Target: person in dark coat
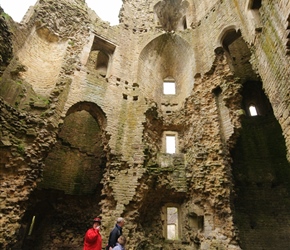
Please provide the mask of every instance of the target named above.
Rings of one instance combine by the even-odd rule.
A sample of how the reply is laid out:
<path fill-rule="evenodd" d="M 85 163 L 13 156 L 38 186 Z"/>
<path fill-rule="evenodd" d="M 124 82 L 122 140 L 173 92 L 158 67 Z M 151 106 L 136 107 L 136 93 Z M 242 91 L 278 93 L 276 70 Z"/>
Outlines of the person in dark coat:
<path fill-rule="evenodd" d="M 125 222 L 124 218 L 120 217 L 117 220 L 115 227 L 114 227 L 110 233 L 107 247 L 105 248 L 108 250 L 112 250 L 116 245 L 118 239 L 122 234 L 122 229 L 125 224 Z"/>
<path fill-rule="evenodd" d="M 101 250 L 102 248 L 102 238 L 100 232 L 101 221 L 101 217 L 96 217 L 98 218 L 93 219 L 93 224 L 92 228 L 88 229 L 85 235 L 84 242 L 84 246 L 83 250 Z"/>

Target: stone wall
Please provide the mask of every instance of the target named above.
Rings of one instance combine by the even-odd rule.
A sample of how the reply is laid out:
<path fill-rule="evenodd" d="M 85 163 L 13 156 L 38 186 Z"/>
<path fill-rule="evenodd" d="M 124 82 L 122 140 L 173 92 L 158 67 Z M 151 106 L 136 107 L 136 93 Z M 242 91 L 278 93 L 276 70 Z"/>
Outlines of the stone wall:
<path fill-rule="evenodd" d="M 90 225 L 90 220 L 98 215 L 103 217 L 102 233 L 105 246 L 110 230 L 119 216 L 127 218 L 124 232 L 128 240 L 127 249 L 242 249 L 262 249 L 265 243 L 267 223 L 262 223 L 264 230 L 256 230 L 249 243 L 244 243 L 247 236 L 247 225 L 259 218 L 265 200 L 276 202 L 274 190 L 264 192 L 260 199 L 252 183 L 239 183 L 243 171 L 239 172 L 233 167 L 246 165 L 249 155 L 240 158 L 239 152 L 251 145 L 241 141 L 249 106 L 254 101 L 258 108 L 262 103 L 258 95 L 249 97 L 249 92 L 242 92 L 251 82 L 260 82 L 269 102 L 266 110 L 273 110 L 272 119 L 281 126 L 279 146 L 283 167 L 279 167 L 278 176 L 284 171 L 288 175 L 286 155 L 289 159 L 289 59 L 286 53 L 287 22 L 289 7 L 284 1 L 263 1 L 259 9 L 251 9 L 251 1 L 168 1 L 124 1 L 120 14 L 120 25 L 111 27 L 86 7 L 85 1 L 55 1 L 41 0 L 29 13 L 12 38 L 12 43 L 17 45 L 10 63 L 6 68 L 0 81 L 1 111 L 1 207 L 2 211 L 0 234 L 2 248 L 45 249 L 81 249 L 84 232 Z M 178 208 L 178 238 L 173 241 L 167 239 L 166 207 Z M 167 131 L 177 135 L 178 152 L 172 155 L 164 152 L 164 137 Z M 162 83 L 168 77 L 172 77 L 176 84 L 176 95 L 163 95 Z M 279 194 L 288 197 L 287 180 L 279 180 Z M 255 199 L 257 203 L 254 219 L 242 216 L 251 212 L 250 202 Z M 274 161 L 269 168 L 260 169 L 270 174 L 275 165 Z M 29 234 L 32 218 L 36 220 L 34 230 Z M 248 201 L 242 203 L 243 192 L 247 192 Z M 289 241 L 285 238 L 276 244 L 283 246 Z M 250 178 L 260 179 L 258 170 Z M 279 209 L 281 213 L 288 219 L 287 210 Z M 275 178 L 265 182 L 275 185 Z M 289 229 L 285 223 L 283 230 Z"/>
<path fill-rule="evenodd" d="M 27 201 L 30 194 L 35 188 L 42 176 L 43 166 L 43 161 L 48 151 L 55 142 L 55 134 L 49 131 L 54 127 L 50 123 L 45 120 L 27 113 L 18 111 L 5 103 L 1 100 L 1 186 L 1 209 L 2 213 L 1 218 L 1 245 L 4 249 L 8 243 L 15 243 L 15 232 L 18 232 L 21 226 L 20 221 L 24 214 L 27 208 Z"/>
<path fill-rule="evenodd" d="M 4 13 L 3 9 L 0 6 L 1 21 L 0 26 L 1 24 L 1 33 L 0 40 L 1 38 L 0 53 L 1 57 L 0 58 L 0 75 L 4 74 L 3 73 L 3 71 L 9 63 L 10 59 L 11 60 L 13 53 L 12 47 L 12 43 L 11 32 L 10 32 L 6 22 L 5 20 L 10 17 Z"/>

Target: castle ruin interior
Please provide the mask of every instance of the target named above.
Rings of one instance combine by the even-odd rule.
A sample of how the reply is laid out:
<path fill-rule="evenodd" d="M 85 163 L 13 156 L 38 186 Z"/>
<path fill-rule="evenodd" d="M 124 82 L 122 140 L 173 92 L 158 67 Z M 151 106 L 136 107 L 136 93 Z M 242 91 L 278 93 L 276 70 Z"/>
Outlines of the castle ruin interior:
<path fill-rule="evenodd" d="M 60 249 L 82 249 L 85 231 L 92 225 L 92 218 L 102 215 L 102 234 L 104 247 L 117 217 L 124 217 L 126 222 L 123 232 L 127 239 L 126 250 L 290 250 L 290 90 L 290 0 L 124 0 L 119 15 L 120 24 L 111 26 L 86 5 L 85 0 L 39 0 L 27 12 L 20 24 L 16 22 L 0 8 L 0 249 L 23 250 Z"/>

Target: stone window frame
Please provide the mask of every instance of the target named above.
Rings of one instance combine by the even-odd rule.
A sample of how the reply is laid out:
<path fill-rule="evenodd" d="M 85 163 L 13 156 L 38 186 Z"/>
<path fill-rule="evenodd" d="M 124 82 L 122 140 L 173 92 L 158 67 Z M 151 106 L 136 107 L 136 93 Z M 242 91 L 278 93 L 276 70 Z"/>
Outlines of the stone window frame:
<path fill-rule="evenodd" d="M 179 152 L 178 139 L 178 132 L 176 131 L 171 131 L 167 130 L 169 131 L 165 131 L 163 132 L 162 141 L 162 151 L 167 154 L 177 154 Z M 166 137 L 169 136 L 174 136 L 175 138 L 175 153 L 167 153 L 166 141 Z"/>
<path fill-rule="evenodd" d="M 104 56 L 108 57 L 106 70 L 106 74 L 101 74 L 105 77 L 109 77 L 111 70 L 113 58 L 113 55 L 117 46 L 108 40 L 103 37 L 94 34 L 93 45 L 92 43 L 91 51 L 98 51 L 99 53 L 97 58 L 96 59 L 95 69 L 97 70 L 98 64 L 97 65 L 98 61 L 100 55 L 104 55 Z"/>
<path fill-rule="evenodd" d="M 164 238 L 168 241 L 179 241 L 181 238 L 181 222 L 180 224 L 181 212 L 180 205 L 176 203 L 166 203 L 162 208 L 162 221 L 164 221 L 163 226 L 163 234 Z M 177 234 L 176 239 L 168 239 L 168 214 L 167 212 L 170 207 L 176 208 L 177 210 L 177 228 L 176 232 Z"/>

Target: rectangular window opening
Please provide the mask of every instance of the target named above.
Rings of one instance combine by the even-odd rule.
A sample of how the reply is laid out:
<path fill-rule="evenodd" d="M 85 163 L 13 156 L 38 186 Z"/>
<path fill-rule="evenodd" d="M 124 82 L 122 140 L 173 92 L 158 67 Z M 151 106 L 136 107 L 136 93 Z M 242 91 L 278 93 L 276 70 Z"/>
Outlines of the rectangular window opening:
<path fill-rule="evenodd" d="M 166 153 L 171 154 L 177 153 L 176 152 L 176 137 L 173 135 L 166 135 Z"/>
<path fill-rule="evenodd" d="M 178 209 L 175 207 L 167 207 L 167 239 L 172 240 L 177 240 L 178 238 Z"/>
<path fill-rule="evenodd" d="M 250 116 L 257 116 L 257 111 L 255 106 L 253 105 L 252 104 L 249 108 L 250 114 Z"/>
<path fill-rule="evenodd" d="M 175 95 L 176 93 L 176 89 L 175 82 L 163 82 L 163 93 L 166 95 Z"/>

